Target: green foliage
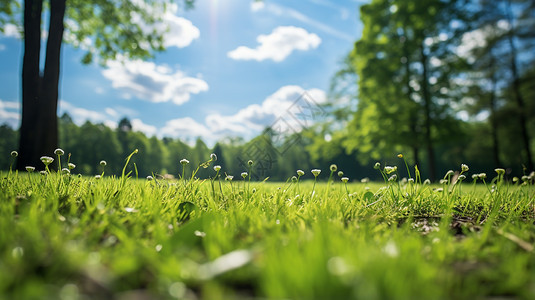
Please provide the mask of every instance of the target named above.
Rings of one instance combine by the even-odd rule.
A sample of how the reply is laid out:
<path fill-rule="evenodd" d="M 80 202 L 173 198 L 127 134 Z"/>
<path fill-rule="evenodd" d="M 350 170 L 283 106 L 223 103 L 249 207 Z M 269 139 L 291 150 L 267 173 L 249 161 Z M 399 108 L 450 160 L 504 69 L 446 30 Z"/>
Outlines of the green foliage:
<path fill-rule="evenodd" d="M 0 172 L 0 296 L 7 299 L 56 298 L 100 298 L 217 299 L 265 298 L 283 299 L 462 299 L 512 297 L 527 299 L 535 297 L 534 206 L 534 174 L 512 183 L 503 180 L 503 169 L 484 176 L 480 174 L 471 183 L 448 172 L 441 185 L 428 185 L 411 169 L 408 182 L 386 178 L 384 183 L 342 183 L 337 179 L 327 184 L 308 181 L 286 183 L 223 181 L 218 189 L 214 171 L 208 173 L 211 178 L 197 179 L 190 175 L 197 166 L 190 166 L 184 179 L 166 180 L 155 178 L 137 180 L 126 173 L 121 177 L 84 177 L 57 172 L 42 174 L 18 172 Z M 376 172 L 391 178 L 400 177 L 404 162 L 398 161 L 400 165 L 378 165 Z M 471 168 L 462 165 L 458 171 L 462 176 L 471 174 Z M 205 157 L 210 169 L 217 163 Z M 128 156 L 132 160 L 142 152 Z M 133 163 L 125 161 L 124 168 Z"/>

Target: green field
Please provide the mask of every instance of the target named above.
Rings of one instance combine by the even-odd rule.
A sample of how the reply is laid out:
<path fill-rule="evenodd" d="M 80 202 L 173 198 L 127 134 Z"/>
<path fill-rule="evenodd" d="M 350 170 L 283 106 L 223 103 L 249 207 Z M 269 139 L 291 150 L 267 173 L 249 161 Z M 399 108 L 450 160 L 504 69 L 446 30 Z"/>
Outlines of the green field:
<path fill-rule="evenodd" d="M 0 299 L 369 299 L 535 299 L 535 189 L 532 175 L 508 182 L 496 173 L 471 177 L 472 170 L 458 170 L 468 176 L 461 184 L 448 175 L 441 184 L 425 184 L 412 167 L 410 180 L 397 180 L 408 173 L 404 165 L 398 170 L 382 166 L 377 170 L 387 179 L 382 183 L 342 182 L 334 171 L 329 182 L 302 181 L 296 178 L 283 182 L 250 182 L 248 176 L 226 180 L 223 176 L 201 179 L 192 177 L 196 167 L 184 164 L 183 179 L 170 181 L 159 179 L 136 179 L 135 172 L 116 177 L 82 177 L 64 172 L 2 172 L 0 184 Z M 208 161 L 204 167 L 212 168 L 218 163 Z"/>

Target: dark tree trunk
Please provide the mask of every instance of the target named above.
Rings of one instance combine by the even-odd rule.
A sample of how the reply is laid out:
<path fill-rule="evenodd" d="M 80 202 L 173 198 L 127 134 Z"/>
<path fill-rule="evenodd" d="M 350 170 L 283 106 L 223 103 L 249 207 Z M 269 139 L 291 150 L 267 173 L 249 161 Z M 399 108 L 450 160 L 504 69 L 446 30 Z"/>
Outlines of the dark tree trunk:
<path fill-rule="evenodd" d="M 20 131 L 18 169 L 22 169 L 28 166 L 41 167 L 40 157 L 44 155 L 53 156 L 53 151 L 58 145 L 58 130 L 57 111 L 60 70 L 60 55 L 64 26 L 63 22 L 66 4 L 66 0 L 50 0 L 50 17 L 44 70 L 42 77 L 39 70 L 40 64 L 40 28 L 42 9 L 42 0 L 25 0 L 24 29 L 25 35 L 24 46 L 22 94 L 22 119 Z"/>
<path fill-rule="evenodd" d="M 432 125 L 431 114 L 431 97 L 429 91 L 428 80 L 428 76 L 427 55 L 425 52 L 425 47 L 422 43 L 421 49 L 421 53 L 422 75 L 422 85 L 421 89 L 424 102 L 424 111 L 425 141 L 429 164 L 430 180 L 434 182 L 436 177 L 436 167 L 434 153 L 434 149 L 432 139 L 431 129 Z"/>
<path fill-rule="evenodd" d="M 24 18 L 23 22 L 24 30 L 24 48 L 22 72 L 22 114 L 19 143 L 19 156 L 17 162 L 17 168 L 22 169 L 26 166 L 32 166 L 39 167 L 40 162 L 39 157 L 45 153 L 39 153 L 38 130 L 39 128 L 37 120 L 39 115 L 39 98 L 41 82 L 39 67 L 40 63 L 40 52 L 42 0 L 26 0 L 24 3 Z"/>

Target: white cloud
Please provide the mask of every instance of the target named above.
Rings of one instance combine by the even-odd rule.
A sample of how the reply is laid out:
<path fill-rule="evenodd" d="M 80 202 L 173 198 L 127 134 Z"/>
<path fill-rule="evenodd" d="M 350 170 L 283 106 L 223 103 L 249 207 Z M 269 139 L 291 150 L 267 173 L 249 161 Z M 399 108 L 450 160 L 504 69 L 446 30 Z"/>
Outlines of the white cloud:
<path fill-rule="evenodd" d="M 151 125 L 146 124 L 141 120 L 136 118 L 136 119 L 131 120 L 132 129 L 135 131 L 143 132 L 145 135 L 150 136 L 154 136 L 157 132 L 158 131 L 156 127 Z"/>
<path fill-rule="evenodd" d="M 4 51 L 6 48 L 6 47 L 4 44 L 0 44 L 0 51 Z"/>
<path fill-rule="evenodd" d="M 255 12 L 264 9 L 265 5 L 266 4 L 262 1 L 252 1 L 250 5 L 251 11 Z"/>
<path fill-rule="evenodd" d="M 237 60 L 253 60 L 262 61 L 268 59 L 278 62 L 283 60 L 295 50 L 307 51 L 318 47 L 321 42 L 321 40 L 316 34 L 308 33 L 305 29 L 292 26 L 279 26 L 273 30 L 271 34 L 258 36 L 257 40 L 260 45 L 253 49 L 245 46 L 241 46 L 227 53 L 230 58 Z"/>
<path fill-rule="evenodd" d="M 125 98 L 135 97 L 153 102 L 166 102 L 171 101 L 176 104 L 180 105 L 190 100 L 190 94 L 196 94 L 208 90 L 208 84 L 202 79 L 187 76 L 179 70 L 174 71 L 166 66 L 140 60 L 129 60 L 122 59 L 115 61 L 111 61 L 107 63 L 107 69 L 101 72 L 107 78 L 112 81 L 112 86 L 123 91 Z"/>
<path fill-rule="evenodd" d="M 9 24 L 5 24 L 3 30 L 3 35 L 7 37 L 15 38 L 20 39 L 21 37 L 21 31 L 16 25 L 7 23 Z"/>
<path fill-rule="evenodd" d="M 290 85 L 282 87 L 259 104 L 252 104 L 231 115 L 225 115 L 214 113 L 207 116 L 203 122 L 198 122 L 189 117 L 176 119 L 168 121 L 165 126 L 158 131 L 160 136 L 168 136 L 191 140 L 200 136 L 208 145 L 212 145 L 217 141 L 229 136 L 240 136 L 246 138 L 252 138 L 260 133 L 265 128 L 271 126 L 284 130 L 289 128 L 294 132 L 298 132 L 304 127 L 310 126 L 314 121 L 313 117 L 309 114 L 318 104 L 325 103 L 327 98 L 324 91 L 317 89 L 306 90 L 299 86 Z M 308 114 L 308 118 L 303 116 Z"/>
<path fill-rule="evenodd" d="M 200 38 L 200 31 L 192 22 L 184 18 L 177 16 L 178 7 L 176 4 L 168 5 L 166 10 L 152 6 L 148 6 L 144 2 L 138 1 L 133 1 L 145 10 L 149 10 L 151 15 L 161 16 L 161 21 L 151 25 L 145 23 L 139 14 L 135 13 L 130 14 L 132 22 L 139 25 L 145 34 L 150 35 L 155 33 L 163 35 L 164 39 L 164 45 L 167 47 L 176 47 L 181 48 L 189 46 L 194 40 Z M 145 45 L 139 45 L 145 48 L 149 48 Z"/>
<path fill-rule="evenodd" d="M 89 120 L 93 123 L 105 123 L 111 121 L 109 115 L 105 113 L 100 112 L 78 107 L 64 100 L 59 100 L 59 109 L 60 115 L 64 113 L 68 113 L 76 124 L 81 125 Z"/>
<path fill-rule="evenodd" d="M 21 116 L 20 111 L 20 103 L 16 102 L 4 101 L 0 99 L 0 125 L 6 124 L 14 128 L 18 128 Z"/>

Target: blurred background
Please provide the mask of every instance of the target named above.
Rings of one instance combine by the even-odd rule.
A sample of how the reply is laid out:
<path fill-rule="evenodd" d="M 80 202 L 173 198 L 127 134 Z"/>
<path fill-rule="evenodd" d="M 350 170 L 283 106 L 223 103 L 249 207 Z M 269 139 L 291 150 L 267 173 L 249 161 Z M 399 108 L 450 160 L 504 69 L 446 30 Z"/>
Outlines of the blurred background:
<path fill-rule="evenodd" d="M 297 1 L 210 0 L 173 2 L 157 10 L 140 1 L 104 1 L 119 10 L 127 3 L 139 9 L 129 12 L 125 20 L 137 30 L 138 35 L 130 38 L 119 21 L 116 27 L 94 25 L 106 16 L 83 14 L 84 10 L 100 12 L 106 10 L 89 2 L 67 1 L 58 90 L 58 146 L 70 153 L 79 173 L 91 175 L 99 173 L 99 160 L 108 161 L 108 174 L 119 173 L 127 155 L 137 148 L 139 152 L 134 158 L 140 175 L 169 174 L 176 176 L 181 172 L 179 160 L 186 157 L 195 167 L 216 153 L 223 171 L 237 176 L 248 168 L 246 162 L 252 159 L 255 179 L 286 180 L 302 168 L 311 179 L 310 168 L 320 168 L 327 177 L 329 165 L 334 162 L 352 180 L 380 178 L 373 168 L 374 163 L 404 165 L 397 155 L 401 152 L 411 167 L 417 165 L 424 178 L 438 179 L 449 169 L 459 169 L 461 163 L 468 164 L 473 172 L 492 172 L 497 167 L 506 168 L 508 178 L 530 173 L 533 169 L 535 122 L 535 0 L 439 0 L 405 1 L 398 0 L 342 1 L 317 0 Z M 8 169 L 12 161 L 9 152 L 19 149 L 19 130 L 22 118 L 21 66 L 24 52 L 23 1 L 1 1 L 0 76 L 0 169 Z M 45 5 L 40 52 L 44 62 L 48 23 Z M 205 178 L 214 174 L 213 169 L 201 169 L 199 176 Z M 152 36 L 160 42 L 153 45 Z"/>

